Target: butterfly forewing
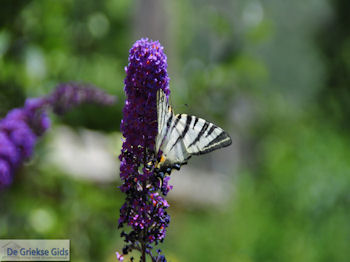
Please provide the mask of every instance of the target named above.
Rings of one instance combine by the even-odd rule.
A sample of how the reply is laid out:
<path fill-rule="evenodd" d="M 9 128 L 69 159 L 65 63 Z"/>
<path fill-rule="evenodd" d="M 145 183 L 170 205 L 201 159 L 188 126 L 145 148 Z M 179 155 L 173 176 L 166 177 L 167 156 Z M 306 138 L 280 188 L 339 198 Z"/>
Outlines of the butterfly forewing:
<path fill-rule="evenodd" d="M 168 104 L 166 95 L 163 91 L 159 90 L 157 93 L 157 114 L 158 130 L 158 134 L 156 140 L 156 152 L 158 152 L 160 148 L 161 144 L 166 136 L 165 136 L 172 123 L 173 113 L 171 109 Z"/>
<path fill-rule="evenodd" d="M 180 130 L 184 130 L 186 132 L 182 132 L 182 140 L 185 145 L 187 152 L 193 155 L 202 154 L 210 152 L 216 149 L 230 145 L 232 141 L 228 134 L 224 130 L 209 122 L 201 118 L 195 116 L 185 115 L 185 117 L 182 117 L 178 125 L 179 127 L 181 124 Z"/>

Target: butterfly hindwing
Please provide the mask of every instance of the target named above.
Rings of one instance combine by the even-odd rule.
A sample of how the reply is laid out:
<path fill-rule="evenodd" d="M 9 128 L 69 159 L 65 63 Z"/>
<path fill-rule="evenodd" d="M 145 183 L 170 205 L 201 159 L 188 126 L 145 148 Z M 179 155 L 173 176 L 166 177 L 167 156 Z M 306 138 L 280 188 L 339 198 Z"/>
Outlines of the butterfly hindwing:
<path fill-rule="evenodd" d="M 171 111 L 172 115 L 167 119 L 171 119 L 170 123 L 169 128 L 166 128 L 165 136 L 163 138 L 160 147 L 160 149 L 165 157 L 168 164 L 182 164 L 189 158 L 190 154 L 187 152 L 186 147 L 182 140 L 178 138 L 180 138 L 183 131 L 181 125 L 179 124 L 181 120 L 181 115 L 174 115 Z"/>
<path fill-rule="evenodd" d="M 166 160 L 165 165 L 184 164 L 191 156 L 210 152 L 216 149 L 230 145 L 232 142 L 228 134 L 221 128 L 201 118 L 184 114 L 180 114 L 174 115 L 173 111 L 169 105 L 166 96 L 162 90 L 159 90 L 157 94 L 158 134 L 156 140 L 156 153 L 161 150 Z"/>

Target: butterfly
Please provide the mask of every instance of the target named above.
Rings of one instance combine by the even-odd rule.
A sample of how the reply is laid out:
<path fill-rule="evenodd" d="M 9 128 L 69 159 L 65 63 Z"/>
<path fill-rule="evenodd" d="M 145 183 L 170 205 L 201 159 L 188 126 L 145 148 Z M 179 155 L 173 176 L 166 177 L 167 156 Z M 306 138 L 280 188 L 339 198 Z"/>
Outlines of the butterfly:
<path fill-rule="evenodd" d="M 208 153 L 217 149 L 231 145 L 232 141 L 229 135 L 221 128 L 201 118 L 184 114 L 174 114 L 173 109 L 169 106 L 167 98 L 163 90 L 157 90 L 157 111 L 158 133 L 156 137 L 155 150 L 156 155 L 159 156 L 157 167 L 160 171 L 170 173 L 172 169 L 180 169 L 181 165 L 187 164 L 187 160 L 193 155 L 198 155 Z"/>

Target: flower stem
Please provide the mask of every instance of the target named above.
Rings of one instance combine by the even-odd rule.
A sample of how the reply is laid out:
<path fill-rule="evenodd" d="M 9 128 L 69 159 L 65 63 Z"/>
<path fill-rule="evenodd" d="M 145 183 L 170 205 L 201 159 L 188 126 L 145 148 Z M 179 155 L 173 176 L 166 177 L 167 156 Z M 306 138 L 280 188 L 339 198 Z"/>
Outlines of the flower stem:
<path fill-rule="evenodd" d="M 141 262 L 146 262 L 146 246 L 144 242 L 142 242 L 142 251 Z"/>

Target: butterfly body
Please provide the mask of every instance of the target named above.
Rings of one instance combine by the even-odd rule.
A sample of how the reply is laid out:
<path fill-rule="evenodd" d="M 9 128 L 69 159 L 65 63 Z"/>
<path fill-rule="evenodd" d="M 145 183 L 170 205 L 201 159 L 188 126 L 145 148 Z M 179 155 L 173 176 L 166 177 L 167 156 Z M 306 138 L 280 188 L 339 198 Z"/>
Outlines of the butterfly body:
<path fill-rule="evenodd" d="M 181 165 L 186 164 L 189 158 L 193 155 L 197 155 L 204 154 L 223 147 L 229 146 L 232 142 L 230 136 L 221 128 L 201 118 L 185 114 L 175 114 L 169 105 L 166 95 L 162 90 L 158 90 L 157 97 L 157 111 L 158 133 L 156 138 L 155 151 L 157 156 L 160 155 L 156 168 L 163 172 L 171 173 L 171 169 L 180 169 Z"/>

